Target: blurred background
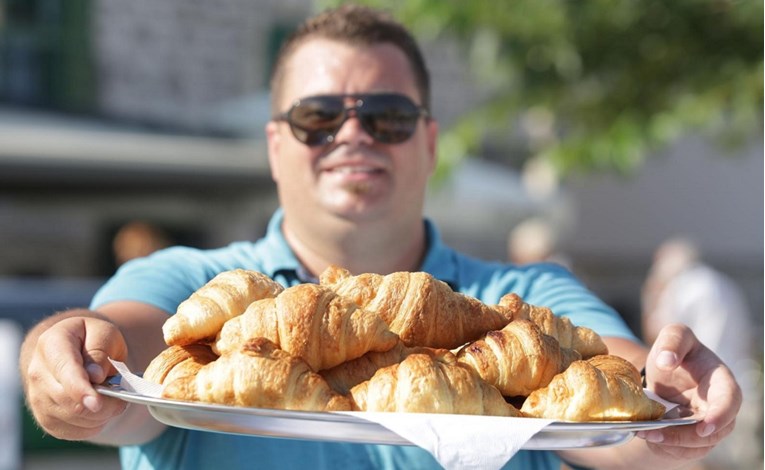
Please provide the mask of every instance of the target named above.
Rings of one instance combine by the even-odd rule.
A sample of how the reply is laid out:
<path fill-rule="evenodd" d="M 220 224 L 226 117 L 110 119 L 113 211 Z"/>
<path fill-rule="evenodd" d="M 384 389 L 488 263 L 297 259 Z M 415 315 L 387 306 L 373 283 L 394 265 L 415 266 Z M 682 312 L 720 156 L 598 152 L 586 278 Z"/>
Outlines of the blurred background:
<path fill-rule="evenodd" d="M 440 161 L 426 207 L 451 245 L 483 259 L 529 261 L 546 258 L 566 264 L 624 317 L 636 333 L 651 341 L 642 324 L 655 302 L 657 283 L 668 284 L 667 270 L 653 263 L 662 242 L 681 236 L 693 246 L 695 256 L 729 286 L 730 296 L 702 301 L 717 308 L 705 314 L 716 319 L 714 331 L 742 335 L 741 382 L 746 384 L 747 412 L 739 445 L 705 468 L 762 468 L 763 214 L 763 3 L 755 0 L 701 0 L 616 2 L 547 0 L 503 2 L 363 1 L 389 9 L 421 39 L 433 80 L 433 114 L 441 122 Z M 337 2 L 302 0 L 131 0 L 3 0 L 0 4 L 0 335 L 0 344 L 9 350 L 0 360 L 0 386 L 3 391 L 0 420 L 18 431 L 0 447 L 0 468 L 119 468 L 114 450 L 59 441 L 38 431 L 21 403 L 14 361 L 20 335 L 41 318 L 63 308 L 87 305 L 94 291 L 125 260 L 174 243 L 207 248 L 261 236 L 277 201 L 268 171 L 262 129 L 269 116 L 268 75 L 280 43 L 305 16 Z"/>

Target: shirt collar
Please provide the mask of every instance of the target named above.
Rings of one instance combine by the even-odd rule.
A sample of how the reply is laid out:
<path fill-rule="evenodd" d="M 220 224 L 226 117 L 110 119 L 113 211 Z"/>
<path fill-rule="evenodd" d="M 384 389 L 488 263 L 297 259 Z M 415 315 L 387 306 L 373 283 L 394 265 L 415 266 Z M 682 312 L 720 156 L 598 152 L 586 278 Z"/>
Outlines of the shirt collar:
<path fill-rule="evenodd" d="M 262 255 L 264 273 L 273 278 L 279 273 L 285 271 L 294 273 L 296 275 L 299 270 L 307 273 L 292 251 L 285 238 L 281 229 L 284 216 L 283 210 L 279 207 L 270 219 L 262 245 L 263 250 Z"/>
<path fill-rule="evenodd" d="M 436 278 L 445 282 L 455 289 L 455 286 L 459 285 L 459 272 L 456 252 L 444 243 L 436 226 L 431 220 L 425 218 L 426 238 L 428 246 L 426 255 L 420 269 L 431 274 Z"/>
<path fill-rule="evenodd" d="M 265 274 L 273 277 L 282 272 L 287 271 L 298 277 L 302 282 L 317 282 L 301 264 L 288 244 L 281 229 L 284 216 L 283 210 L 279 207 L 274 214 L 268 224 L 263 246 L 268 255 L 263 257 Z M 458 284 L 458 268 L 456 252 L 443 243 L 439 231 L 431 220 L 424 218 L 426 234 L 427 252 L 420 269 L 453 286 Z"/>

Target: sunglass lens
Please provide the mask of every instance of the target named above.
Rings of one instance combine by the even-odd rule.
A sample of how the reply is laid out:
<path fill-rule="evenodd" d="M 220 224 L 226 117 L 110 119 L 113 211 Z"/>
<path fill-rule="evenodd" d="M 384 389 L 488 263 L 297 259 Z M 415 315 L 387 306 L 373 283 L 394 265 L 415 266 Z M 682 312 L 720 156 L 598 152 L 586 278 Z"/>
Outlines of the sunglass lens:
<path fill-rule="evenodd" d="M 410 138 L 414 131 L 420 114 L 416 105 L 403 95 L 384 94 L 367 96 L 364 100 L 364 104 L 359 111 L 359 117 L 364 128 L 377 140 L 384 143 L 400 143 Z"/>
<path fill-rule="evenodd" d="M 296 138 L 308 145 L 318 145 L 327 143 L 343 123 L 344 117 L 343 101 L 339 98 L 325 97 L 306 98 L 290 110 L 288 119 Z"/>

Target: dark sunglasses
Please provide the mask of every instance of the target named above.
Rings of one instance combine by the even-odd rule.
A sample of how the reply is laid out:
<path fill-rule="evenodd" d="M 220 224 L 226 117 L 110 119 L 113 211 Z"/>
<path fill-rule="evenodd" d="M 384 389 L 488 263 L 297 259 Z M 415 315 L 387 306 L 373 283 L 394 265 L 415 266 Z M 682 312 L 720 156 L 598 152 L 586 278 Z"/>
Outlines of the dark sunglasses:
<path fill-rule="evenodd" d="M 375 93 L 369 94 L 321 95 L 303 98 L 295 102 L 288 111 L 276 117 L 276 121 L 286 121 L 296 139 L 309 146 L 325 145 L 333 141 L 337 133 L 349 117 L 356 116 L 364 130 L 378 142 L 389 144 L 402 143 L 411 137 L 416 129 L 418 118 L 430 116 L 427 110 L 417 105 L 405 95 L 394 93 Z M 352 105 L 346 106 L 349 97 L 354 100 Z"/>

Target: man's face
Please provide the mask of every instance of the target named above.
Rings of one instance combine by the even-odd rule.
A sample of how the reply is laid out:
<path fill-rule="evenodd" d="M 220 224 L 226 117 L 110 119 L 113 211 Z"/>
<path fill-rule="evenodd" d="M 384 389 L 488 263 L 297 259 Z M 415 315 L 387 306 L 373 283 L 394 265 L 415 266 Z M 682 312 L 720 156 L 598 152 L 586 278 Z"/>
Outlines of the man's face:
<path fill-rule="evenodd" d="M 437 125 L 433 120 L 418 119 L 414 135 L 403 143 L 393 144 L 379 143 L 362 128 L 358 118 L 352 117 L 343 123 L 332 142 L 323 145 L 309 146 L 297 140 L 286 122 L 270 122 L 266 128 L 272 177 L 277 183 L 281 204 L 288 218 L 298 215 L 305 220 L 322 220 L 322 216 L 329 215 L 356 222 L 401 217 L 421 217 L 426 183 L 434 168 Z M 323 39 L 313 39 L 300 46 L 288 62 L 282 96 L 276 97 L 279 110 L 285 113 L 296 100 L 317 95 L 367 93 L 401 93 L 419 105 L 421 101 L 411 69 L 403 53 L 392 45 L 380 45 L 358 48 Z"/>

